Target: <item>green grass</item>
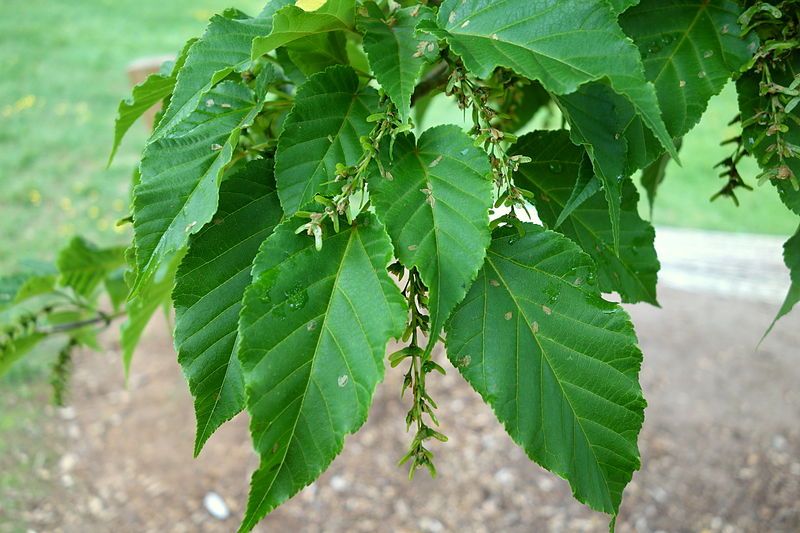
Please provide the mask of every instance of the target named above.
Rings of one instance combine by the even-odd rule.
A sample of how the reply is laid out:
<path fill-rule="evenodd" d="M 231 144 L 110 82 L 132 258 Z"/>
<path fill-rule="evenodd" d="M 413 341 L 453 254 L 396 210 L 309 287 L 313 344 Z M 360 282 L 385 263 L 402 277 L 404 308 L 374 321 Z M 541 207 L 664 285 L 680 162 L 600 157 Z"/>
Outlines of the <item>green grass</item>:
<path fill-rule="evenodd" d="M 130 90 L 125 67 L 136 58 L 177 53 L 188 38 L 200 35 L 210 15 L 232 5 L 252 14 L 259 12 L 264 0 L 140 0 L 134 3 L 105 0 L 73 0 L 65 3 L 46 0 L 6 0 L 0 23 L 0 168 L 0 272 L 7 272 L 20 257 L 52 259 L 57 248 L 76 232 L 103 244 L 126 241 L 128 229 L 115 228 L 115 221 L 127 215 L 129 178 L 146 135 L 143 125 L 135 126 L 110 169 L 104 168 L 110 148 L 117 104 Z"/>
<path fill-rule="evenodd" d="M 82 234 L 101 244 L 122 243 L 131 238 L 126 229 L 114 228 L 115 221 L 127 215 L 129 178 L 147 134 L 142 125 L 133 127 L 110 169 L 104 168 L 110 149 L 117 103 L 131 91 L 125 67 L 136 58 L 177 53 L 188 38 L 201 34 L 210 15 L 232 5 L 252 14 L 259 12 L 263 0 L 139 0 L 135 3 L 95 0 L 50 1 L 46 0 L 6 0 L 0 23 L 0 216 L 0 276 L 10 271 L 19 260 L 27 258 L 54 260 L 56 250 L 74 233 Z M 16 364 L 0 382 L 0 533 L 27 530 L 19 516 L 18 507 L 46 495 L 48 484 L 32 473 L 33 467 L 51 467 L 55 460 L 53 436 L 44 431 L 51 417 L 47 408 L 51 392 L 46 378 L 56 349 L 45 345 Z"/>
<path fill-rule="evenodd" d="M 680 154 L 682 167 L 673 162 L 668 165 L 665 179 L 657 194 L 652 220 L 655 224 L 725 231 L 791 235 L 797 228 L 798 220 L 780 201 L 776 190 L 769 184 L 757 188 L 754 177 L 758 175 L 756 164 L 751 158 L 746 158 L 739 167 L 739 171 L 746 182 L 756 189 L 751 192 L 742 190 L 736 194 L 741 204 L 737 208 L 730 198 L 720 198 L 712 202 L 708 201 L 725 183 L 713 166 L 732 154 L 731 145 L 720 146 L 720 142 L 740 134 L 740 127 L 727 125 L 737 112 L 735 87 L 731 84 L 718 96 L 712 99 L 706 113 L 698 126 L 686 136 Z"/>

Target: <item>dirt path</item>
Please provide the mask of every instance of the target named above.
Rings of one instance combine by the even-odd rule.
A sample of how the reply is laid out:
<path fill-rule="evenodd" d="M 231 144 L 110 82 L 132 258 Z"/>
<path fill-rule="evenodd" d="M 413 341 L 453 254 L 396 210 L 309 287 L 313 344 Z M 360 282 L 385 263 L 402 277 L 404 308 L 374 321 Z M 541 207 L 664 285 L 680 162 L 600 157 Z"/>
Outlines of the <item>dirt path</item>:
<path fill-rule="evenodd" d="M 649 405 L 641 443 L 644 466 L 627 490 L 618 532 L 799 532 L 800 523 L 800 333 L 795 316 L 779 325 L 757 354 L 752 351 L 774 311 L 775 306 L 662 290 L 662 310 L 641 306 L 630 307 L 645 355 L 642 379 Z M 134 361 L 130 390 L 124 390 L 118 353 L 82 355 L 73 386 L 73 407 L 63 412 L 58 428 L 67 443 L 58 466 L 48 473 L 56 486 L 48 500 L 30 500 L 21 519 L 32 532 L 129 533 L 234 532 L 246 497 L 249 473 L 257 463 L 249 445 L 245 417 L 239 417 L 213 437 L 197 461 L 192 459 L 193 418 L 189 396 L 177 365 L 165 324 L 152 326 Z M 435 447 L 440 477 L 432 481 L 422 473 L 408 483 L 405 470 L 394 466 L 409 438 L 403 431 L 404 403 L 398 398 L 400 371 L 389 371 L 387 382 L 380 388 L 367 425 L 360 433 L 347 439 L 344 452 L 322 478 L 260 524 L 257 531 L 273 533 L 432 532 L 516 533 L 606 531 L 606 519 L 573 502 L 566 483 L 532 464 L 508 438 L 476 395 L 452 369 L 447 377 L 432 379 L 433 397 L 441 403 L 440 418 L 451 442 Z M 232 509 L 231 519 L 217 521 L 203 508 L 203 496 L 210 491 L 218 492 Z"/>

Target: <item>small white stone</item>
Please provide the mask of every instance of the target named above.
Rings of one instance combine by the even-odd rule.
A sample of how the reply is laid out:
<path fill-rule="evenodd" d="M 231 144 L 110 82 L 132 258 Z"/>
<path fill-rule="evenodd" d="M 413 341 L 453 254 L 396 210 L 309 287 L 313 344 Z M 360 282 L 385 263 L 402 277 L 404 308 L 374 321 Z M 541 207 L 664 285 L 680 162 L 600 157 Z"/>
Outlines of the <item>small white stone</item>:
<path fill-rule="evenodd" d="M 444 525 L 438 520 L 430 518 L 422 518 L 420 521 L 420 529 L 426 532 L 433 533 L 439 533 L 445 531 Z"/>
<path fill-rule="evenodd" d="M 349 483 L 344 477 L 340 476 L 333 476 L 329 483 L 330 487 L 335 491 L 339 492 L 344 491 L 348 487 Z"/>
<path fill-rule="evenodd" d="M 230 510 L 220 495 L 214 492 L 210 492 L 205 495 L 203 502 L 205 508 L 215 519 L 224 520 L 230 516 Z"/>
<path fill-rule="evenodd" d="M 71 471 L 77 464 L 78 460 L 76 456 L 72 454 L 66 454 L 59 460 L 59 467 L 62 472 L 67 473 Z"/>
<path fill-rule="evenodd" d="M 495 480 L 500 484 L 508 486 L 513 484 L 515 477 L 513 471 L 509 468 L 502 468 L 495 473 Z"/>

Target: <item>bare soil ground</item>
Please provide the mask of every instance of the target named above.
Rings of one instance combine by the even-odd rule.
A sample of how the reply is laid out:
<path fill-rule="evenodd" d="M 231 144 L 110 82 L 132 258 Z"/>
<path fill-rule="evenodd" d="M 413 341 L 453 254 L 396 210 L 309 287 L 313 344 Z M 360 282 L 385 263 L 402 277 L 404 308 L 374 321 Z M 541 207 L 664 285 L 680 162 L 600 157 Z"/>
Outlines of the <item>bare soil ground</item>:
<path fill-rule="evenodd" d="M 640 442 L 643 464 L 627 491 L 617 529 L 620 533 L 647 532 L 797 533 L 800 529 L 800 332 L 796 314 L 780 324 L 757 352 L 753 350 L 776 308 L 768 305 L 662 289 L 662 310 L 646 306 L 630 306 L 645 355 L 642 380 L 649 406 Z M 117 349 L 105 355 L 81 354 L 73 384 L 72 407 L 60 412 L 43 434 L 61 454 L 56 465 L 32 467 L 31 476 L 50 484 L 46 494 L 4 494 L 23 510 L 6 517 L 0 505 L 0 532 L 130 533 L 235 532 L 245 502 L 250 470 L 258 464 L 248 441 L 246 418 L 241 415 L 214 435 L 199 458 L 192 459 L 194 423 L 190 398 L 176 361 L 165 322 L 153 323 L 136 356 L 128 390 L 124 384 Z M 489 410 L 454 371 L 429 381 L 449 443 L 435 446 L 440 477 L 433 481 L 422 471 L 409 483 L 405 469 L 394 466 L 410 438 L 404 431 L 405 402 L 399 399 L 401 371 L 388 370 L 364 429 L 346 440 L 345 451 L 319 480 L 263 521 L 256 530 L 265 533 L 437 532 L 512 533 L 606 532 L 607 519 L 572 501 L 567 483 L 531 463 L 506 435 Z M 212 490 L 222 496 L 233 513 L 228 520 L 216 520 L 203 508 L 203 496 Z M 27 461 L 25 448 L 14 452 Z"/>

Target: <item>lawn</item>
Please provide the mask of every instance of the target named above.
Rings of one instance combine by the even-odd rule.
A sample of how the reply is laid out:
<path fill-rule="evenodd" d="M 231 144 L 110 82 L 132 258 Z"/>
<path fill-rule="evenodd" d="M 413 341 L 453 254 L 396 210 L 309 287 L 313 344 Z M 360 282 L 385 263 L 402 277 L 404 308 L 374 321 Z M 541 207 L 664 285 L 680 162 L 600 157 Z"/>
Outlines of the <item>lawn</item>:
<path fill-rule="evenodd" d="M 0 276 L 9 272 L 19 258 L 54 259 L 54 251 L 76 232 L 105 245 L 130 239 L 114 222 L 128 214 L 128 181 L 146 133 L 143 127 L 134 127 L 110 169 L 104 168 L 110 148 L 117 103 L 130 91 L 125 65 L 140 57 L 176 53 L 187 39 L 201 33 L 210 15 L 229 6 L 232 0 L 140 0 L 134 3 L 97 0 L 50 1 L 46 0 L 6 0 L 0 27 L 0 155 Z M 54 350 L 45 345 L 12 368 L 0 381 L 0 503 L 0 533 L 27 531 L 19 516 L 18 503 L 46 496 L 48 484 L 37 472 L 52 469 L 58 442 L 45 430 L 53 416 L 49 402 L 48 370 Z M 235 0 L 238 8 L 255 14 L 264 2 L 256 0 Z"/>
<path fill-rule="evenodd" d="M 176 53 L 188 38 L 201 34 L 210 15 L 233 4 L 246 12 L 257 14 L 264 2 L 259 0 L 140 0 L 134 3 L 105 0 L 76 0 L 58 3 L 47 0 L 6 0 L 0 23 L 0 156 L 0 272 L 7 272 L 17 258 L 28 257 L 51 259 L 66 237 L 79 232 L 101 243 L 125 242 L 127 229 L 116 228 L 115 222 L 128 214 L 128 180 L 145 136 L 144 127 L 134 127 L 111 168 L 104 168 L 110 148 L 117 103 L 130 91 L 125 67 L 136 58 Z"/>

